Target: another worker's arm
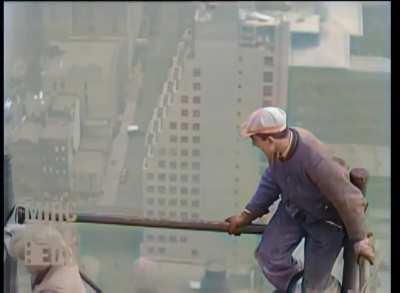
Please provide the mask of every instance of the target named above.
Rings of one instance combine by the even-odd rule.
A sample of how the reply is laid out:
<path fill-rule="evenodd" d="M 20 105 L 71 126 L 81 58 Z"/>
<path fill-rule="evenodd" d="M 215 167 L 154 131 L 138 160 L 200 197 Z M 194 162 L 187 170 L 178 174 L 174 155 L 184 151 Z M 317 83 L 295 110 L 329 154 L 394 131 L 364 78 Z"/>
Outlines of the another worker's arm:
<path fill-rule="evenodd" d="M 248 203 L 245 207 L 241 214 L 229 217 L 225 220 L 230 223 L 229 229 L 229 233 L 232 234 L 239 235 L 240 228 L 249 224 L 255 219 L 269 212 L 269 208 L 271 204 L 277 200 L 281 191 L 279 187 L 274 180 L 273 175 L 270 168 L 267 168 L 262 177 L 257 189 L 255 193 Z"/>
<path fill-rule="evenodd" d="M 359 189 L 351 183 L 348 171 L 328 158 L 314 154 L 310 156 L 310 160 L 307 165 L 306 172 L 309 177 L 327 199 L 337 210 L 345 226 L 349 238 L 355 245 L 355 249 L 358 256 L 362 255 L 368 259 L 372 264 L 374 260 L 374 249 L 373 244 L 370 240 L 370 236 L 367 232 L 365 221 L 365 211 L 367 202 Z"/>
<path fill-rule="evenodd" d="M 310 164 L 309 163 L 306 171 L 308 176 L 319 189 L 329 202 L 335 207 L 344 223 L 349 237 L 351 240 L 356 241 L 362 240 L 366 235 L 365 218 L 365 209 L 367 203 L 360 190 L 350 182 L 348 171 L 326 157 L 316 156 Z"/>

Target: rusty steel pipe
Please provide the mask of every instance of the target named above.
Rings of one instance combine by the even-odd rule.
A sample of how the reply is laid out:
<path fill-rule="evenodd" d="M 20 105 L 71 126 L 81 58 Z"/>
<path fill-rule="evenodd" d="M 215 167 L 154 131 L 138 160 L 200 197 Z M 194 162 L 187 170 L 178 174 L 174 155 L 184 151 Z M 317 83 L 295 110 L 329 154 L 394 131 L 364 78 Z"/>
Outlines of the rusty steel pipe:
<path fill-rule="evenodd" d="M 85 223 L 106 224 L 117 225 L 136 226 L 154 228 L 180 229 L 187 230 L 205 231 L 222 232 L 228 233 L 228 223 L 219 221 L 210 221 L 186 222 L 166 220 L 162 220 L 148 219 L 139 217 L 115 215 L 100 213 L 78 213 L 77 216 L 76 223 Z M 241 233 L 246 234 L 262 234 L 267 226 L 262 224 L 251 224 L 241 229 Z"/>

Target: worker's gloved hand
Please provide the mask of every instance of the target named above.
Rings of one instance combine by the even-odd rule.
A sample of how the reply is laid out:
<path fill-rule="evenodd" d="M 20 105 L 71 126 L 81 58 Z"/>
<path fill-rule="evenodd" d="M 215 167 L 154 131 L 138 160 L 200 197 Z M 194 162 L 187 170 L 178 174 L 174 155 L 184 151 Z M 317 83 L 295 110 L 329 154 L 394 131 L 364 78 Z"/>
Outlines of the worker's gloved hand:
<path fill-rule="evenodd" d="M 229 223 L 228 232 L 231 235 L 239 236 L 241 234 L 240 232 L 241 228 L 251 223 L 252 219 L 251 215 L 248 214 L 244 212 L 242 212 L 242 213 L 238 215 L 234 215 L 224 220 Z"/>
<path fill-rule="evenodd" d="M 354 246 L 357 261 L 360 261 L 360 257 L 364 257 L 365 258 L 369 261 L 371 265 L 373 265 L 375 260 L 375 250 L 373 238 L 373 234 L 372 233 L 368 233 L 367 237 L 366 237 L 362 240 L 355 243 Z"/>

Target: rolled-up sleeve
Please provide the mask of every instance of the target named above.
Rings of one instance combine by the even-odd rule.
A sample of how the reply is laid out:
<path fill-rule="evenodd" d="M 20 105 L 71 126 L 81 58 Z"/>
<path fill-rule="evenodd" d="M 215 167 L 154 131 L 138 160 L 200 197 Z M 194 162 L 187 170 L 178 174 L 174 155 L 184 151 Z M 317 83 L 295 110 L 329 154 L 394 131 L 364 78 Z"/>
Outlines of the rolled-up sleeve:
<path fill-rule="evenodd" d="M 328 158 L 322 157 L 312 159 L 313 163 L 308 164 L 307 173 L 310 178 L 320 191 L 326 198 L 336 209 L 345 225 L 348 235 L 351 240 L 357 241 L 362 239 L 366 236 L 365 217 L 365 213 L 366 201 L 359 189 L 350 182 L 349 174 L 347 170 L 341 167 Z"/>
<path fill-rule="evenodd" d="M 270 168 L 267 168 L 262 177 L 257 189 L 255 193 L 248 203 L 245 207 L 245 211 L 249 212 L 255 216 L 259 217 L 269 212 L 269 208 L 271 204 L 277 200 L 281 191 L 281 190 L 277 184 L 274 179 Z"/>

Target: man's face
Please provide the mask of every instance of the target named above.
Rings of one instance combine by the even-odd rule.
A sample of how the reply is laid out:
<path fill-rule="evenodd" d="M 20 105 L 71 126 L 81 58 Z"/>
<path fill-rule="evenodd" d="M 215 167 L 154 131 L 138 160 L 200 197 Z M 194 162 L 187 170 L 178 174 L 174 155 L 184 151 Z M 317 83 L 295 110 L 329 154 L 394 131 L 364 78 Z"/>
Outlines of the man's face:
<path fill-rule="evenodd" d="M 264 140 L 260 137 L 256 135 L 252 135 L 254 136 L 251 136 L 253 146 L 256 146 L 263 151 L 263 152 L 266 156 L 270 164 L 273 160 L 277 159 L 276 142 L 272 137 L 268 137 L 268 138 Z"/>

